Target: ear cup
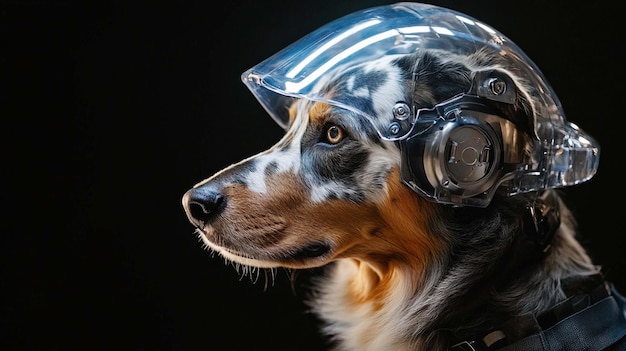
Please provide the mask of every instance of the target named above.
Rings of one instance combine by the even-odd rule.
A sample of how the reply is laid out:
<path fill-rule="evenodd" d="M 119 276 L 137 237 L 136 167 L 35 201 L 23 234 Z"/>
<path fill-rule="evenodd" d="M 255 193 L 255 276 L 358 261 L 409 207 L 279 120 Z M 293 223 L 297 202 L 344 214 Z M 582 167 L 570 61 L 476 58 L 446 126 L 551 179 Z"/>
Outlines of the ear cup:
<path fill-rule="evenodd" d="M 503 161 L 502 141 L 497 123 L 489 123 L 481 117 L 482 113 L 468 110 L 458 112 L 457 118 L 438 121 L 429 129 L 405 139 L 400 148 L 404 154 L 402 168 L 403 181 L 417 192 L 437 202 L 481 206 L 489 202 L 483 200 L 490 197 L 482 194 L 493 190 L 500 178 Z"/>

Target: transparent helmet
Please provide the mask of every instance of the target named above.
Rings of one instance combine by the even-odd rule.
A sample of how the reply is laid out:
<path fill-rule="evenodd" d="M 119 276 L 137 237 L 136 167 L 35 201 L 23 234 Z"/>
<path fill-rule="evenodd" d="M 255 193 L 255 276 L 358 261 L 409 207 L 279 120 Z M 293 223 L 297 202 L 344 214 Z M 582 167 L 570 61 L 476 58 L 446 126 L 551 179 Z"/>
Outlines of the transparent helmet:
<path fill-rule="evenodd" d="M 289 122 L 288 108 L 296 98 L 323 102 L 351 111 L 365 117 L 377 131 L 381 139 L 394 142 L 404 140 L 415 127 L 420 115 L 419 110 L 400 128 L 389 123 L 390 118 L 381 118 L 379 110 L 362 109 L 349 94 L 328 94 L 323 85 L 332 77 L 364 63 L 432 50 L 444 51 L 456 55 L 468 55 L 478 51 L 489 52 L 501 59 L 506 69 L 513 71 L 518 79 L 524 82 L 524 88 L 532 105 L 527 143 L 523 148 L 526 154 L 522 161 L 507 171 L 489 192 L 503 185 L 509 194 L 573 185 L 589 180 L 597 171 L 599 160 L 599 144 L 574 124 L 567 121 L 559 100 L 539 69 L 518 46 L 498 31 L 467 15 L 445 8 L 421 3 L 402 2 L 394 4 L 369 8 L 346 15 L 319 28 L 243 73 L 242 80 L 265 109 L 280 126 L 287 129 Z M 410 110 L 413 101 L 405 101 Z M 395 107 L 389 106 L 389 112 Z"/>

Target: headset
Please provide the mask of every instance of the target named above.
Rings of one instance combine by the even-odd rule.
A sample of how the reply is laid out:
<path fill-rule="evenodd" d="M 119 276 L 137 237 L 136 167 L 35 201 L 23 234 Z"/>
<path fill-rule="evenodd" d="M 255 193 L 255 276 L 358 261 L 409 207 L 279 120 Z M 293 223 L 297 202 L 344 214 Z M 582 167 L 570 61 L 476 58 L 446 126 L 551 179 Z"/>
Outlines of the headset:
<path fill-rule="evenodd" d="M 411 129 L 399 142 L 402 156 L 401 171 L 402 181 L 412 189 L 429 200 L 443 203 L 484 207 L 488 205 L 493 193 L 523 159 L 524 136 L 529 132 L 521 118 L 508 115 L 499 107 L 503 104 L 513 105 L 516 100 L 516 89 L 513 81 L 506 73 L 496 70 L 476 71 L 470 92 L 453 97 L 427 109 L 420 109 L 414 112 L 415 116 Z M 394 119 L 389 128 L 398 133 L 398 125 L 409 118 L 406 112 L 411 110 L 405 102 L 398 102 L 393 109 Z"/>

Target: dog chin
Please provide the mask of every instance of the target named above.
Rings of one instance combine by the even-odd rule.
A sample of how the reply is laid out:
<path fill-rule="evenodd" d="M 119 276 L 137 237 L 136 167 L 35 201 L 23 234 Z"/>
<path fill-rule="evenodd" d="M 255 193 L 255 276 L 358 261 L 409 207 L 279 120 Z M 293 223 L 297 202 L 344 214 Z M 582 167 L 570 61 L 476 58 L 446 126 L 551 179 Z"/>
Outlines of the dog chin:
<path fill-rule="evenodd" d="M 280 267 L 301 269 L 304 268 L 312 268 L 322 266 L 326 264 L 331 260 L 332 252 L 332 244 L 319 242 L 312 243 L 301 248 L 293 248 L 287 252 L 276 255 L 272 255 L 269 259 L 254 258 L 249 255 L 237 251 L 217 244 L 208 239 L 202 231 L 198 230 L 197 234 L 202 240 L 206 247 L 219 254 L 224 258 L 232 262 L 252 267 L 263 268 L 276 268 Z"/>
<path fill-rule="evenodd" d="M 206 246 L 208 248 L 219 254 L 224 258 L 230 261 L 240 264 L 252 267 L 263 268 L 276 268 L 281 266 L 278 262 L 274 261 L 269 261 L 256 259 L 241 255 L 225 247 L 216 244 L 210 241 L 205 234 L 198 230 L 198 235 Z"/>
<path fill-rule="evenodd" d="M 209 245 L 212 249 L 219 253 L 224 258 L 233 262 L 248 266 L 260 268 L 276 268 L 283 266 L 277 262 L 260 260 L 242 256 L 232 252 L 225 248 L 220 247 L 213 245 Z"/>

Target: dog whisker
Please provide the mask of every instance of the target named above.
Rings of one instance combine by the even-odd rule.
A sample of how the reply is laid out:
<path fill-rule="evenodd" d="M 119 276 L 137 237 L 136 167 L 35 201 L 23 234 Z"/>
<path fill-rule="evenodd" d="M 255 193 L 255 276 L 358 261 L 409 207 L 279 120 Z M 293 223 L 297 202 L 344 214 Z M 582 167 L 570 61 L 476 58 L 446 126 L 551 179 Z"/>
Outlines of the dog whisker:
<path fill-rule="evenodd" d="M 266 270 L 264 270 L 264 274 L 265 282 L 263 289 L 263 291 L 267 291 L 268 289 L 268 271 Z"/>
<path fill-rule="evenodd" d="M 291 269 L 289 270 L 288 271 L 289 275 L 288 276 L 290 281 L 290 285 L 292 292 L 292 293 L 296 294 L 295 283 L 298 273 L 298 271 L 296 270 Z"/>

